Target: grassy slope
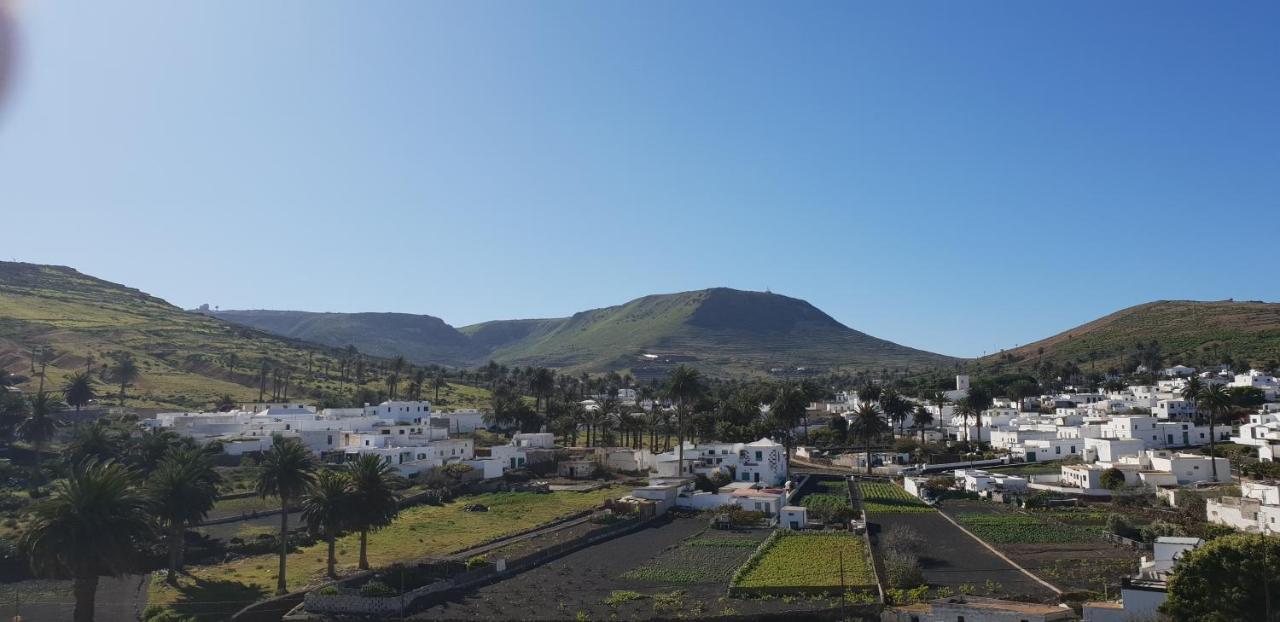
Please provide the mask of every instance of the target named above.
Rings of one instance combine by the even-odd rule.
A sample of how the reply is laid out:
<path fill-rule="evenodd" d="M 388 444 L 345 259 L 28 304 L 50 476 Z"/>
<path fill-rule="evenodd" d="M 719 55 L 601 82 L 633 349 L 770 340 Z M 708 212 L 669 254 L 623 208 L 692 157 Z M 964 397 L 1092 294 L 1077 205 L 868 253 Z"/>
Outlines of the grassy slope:
<path fill-rule="evenodd" d="M 600 504 L 605 500 L 619 495 L 619 490 L 608 488 L 587 493 L 561 492 L 547 494 L 525 493 L 493 493 L 461 498 L 443 506 L 420 505 L 405 509 L 391 526 L 369 535 L 368 554 L 371 567 L 384 567 L 394 563 L 459 552 L 496 538 L 517 533 Z M 149 592 L 148 604 L 170 608 L 184 615 L 194 615 L 206 620 L 219 620 L 250 603 L 271 594 L 274 589 L 278 557 L 274 555 L 257 555 L 222 564 L 191 567 L 176 589 L 167 585 L 161 576 L 154 577 Z M 326 544 L 319 543 L 290 553 L 288 560 L 287 581 L 291 590 L 324 581 Z M 358 535 L 352 534 L 338 539 L 339 572 L 354 572 L 358 554 Z M 472 503 L 481 503 L 489 507 L 489 512 L 464 512 L 462 507 Z"/>
<path fill-rule="evenodd" d="M 700 365 L 718 372 L 757 373 L 770 366 L 805 365 L 860 367 L 937 365 L 953 359 L 883 341 L 845 327 L 806 302 L 772 294 L 721 289 L 642 297 L 622 305 L 582 312 L 561 320 L 521 320 L 509 327 L 498 321 L 462 328 L 462 332 L 489 339 L 496 347 L 492 358 L 505 363 L 545 365 L 576 370 L 616 369 L 628 367 L 643 353 L 697 357 Z M 514 339 L 502 344 L 495 336 L 502 331 Z"/>
<path fill-rule="evenodd" d="M 398 313 L 318 313 L 295 311 L 244 310 L 214 312 L 215 317 L 289 337 L 335 347 L 356 344 L 362 351 L 372 355 L 387 358 L 402 355 L 411 361 L 458 367 L 471 366 L 484 357 L 485 352 L 473 345 L 468 337 L 436 317 Z"/>
<path fill-rule="evenodd" d="M 1040 347 L 1044 349 L 1044 358 L 1054 360 L 1088 361 L 1091 353 L 1097 353 L 1099 365 L 1117 362 L 1139 342 L 1159 341 L 1166 356 L 1173 363 L 1183 357 L 1192 361 L 1202 352 L 1216 347 L 1222 352 L 1260 362 L 1280 356 L 1280 303 L 1240 302 L 1157 301 L 1125 309 L 1040 341 L 1009 351 L 1017 363 L 1035 365 Z M 998 362 L 1000 355 L 993 355 L 979 361 L 985 364 Z"/>
<path fill-rule="evenodd" d="M 274 367 L 286 365 L 304 371 L 309 354 L 316 370 L 327 360 L 336 371 L 336 351 L 187 312 L 143 292 L 91 277 L 66 267 L 0 262 L 0 367 L 19 374 L 30 375 L 30 348 L 40 346 L 53 349 L 47 372 L 47 387 L 57 389 L 66 377 L 85 368 L 88 357 L 92 357 L 95 373 L 111 361 L 111 352 L 131 352 L 141 368 L 141 377 L 129 391 L 128 406 L 196 408 L 206 406 L 223 393 L 245 401 L 258 398 L 256 367 L 263 357 Z M 290 388 L 293 399 L 304 399 L 351 390 L 335 380 L 316 377 Z M 486 391 L 452 384 L 441 397 L 453 396 L 450 406 L 475 406 L 487 401 Z M 229 370 L 224 363 L 231 353 L 239 360 L 237 371 Z M 99 385 L 99 394 L 114 396 L 119 387 Z M 23 385 L 24 389 L 35 389 L 35 379 Z"/>

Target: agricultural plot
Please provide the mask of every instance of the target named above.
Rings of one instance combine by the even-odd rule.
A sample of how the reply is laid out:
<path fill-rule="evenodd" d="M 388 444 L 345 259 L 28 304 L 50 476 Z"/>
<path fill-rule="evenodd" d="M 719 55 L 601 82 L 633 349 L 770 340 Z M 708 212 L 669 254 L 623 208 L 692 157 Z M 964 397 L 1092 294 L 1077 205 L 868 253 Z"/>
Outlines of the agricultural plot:
<path fill-rule="evenodd" d="M 989 543 L 1026 543 L 1037 544 L 1089 542 L 1097 539 L 1095 535 L 1082 528 L 1050 523 L 1030 515 L 1014 513 L 961 513 L 955 517 L 965 528 Z"/>
<path fill-rule="evenodd" d="M 727 582 L 738 567 L 747 560 L 769 532 L 761 530 L 741 533 L 721 534 L 704 533 L 686 540 L 674 547 L 669 548 L 650 561 L 621 575 L 621 579 L 651 583 L 674 584 L 714 582 Z"/>
<path fill-rule="evenodd" d="M 732 585 L 736 588 L 832 588 L 838 591 L 842 583 L 848 587 L 863 588 L 877 584 L 868 553 L 862 537 L 847 533 L 809 533 L 777 532 L 760 552 L 747 561 L 735 576 Z M 843 564 L 843 580 L 840 572 Z"/>
<path fill-rule="evenodd" d="M 893 484 L 881 482 L 858 482 L 858 489 L 862 498 L 862 506 L 865 511 L 872 514 L 905 513 L 914 513 L 933 512 L 932 508 L 919 499 Z"/>
<path fill-rule="evenodd" d="M 801 505 L 809 510 L 809 514 L 811 518 L 827 522 L 838 522 L 847 520 L 855 515 L 847 496 L 832 494 L 809 494 L 802 499 Z"/>

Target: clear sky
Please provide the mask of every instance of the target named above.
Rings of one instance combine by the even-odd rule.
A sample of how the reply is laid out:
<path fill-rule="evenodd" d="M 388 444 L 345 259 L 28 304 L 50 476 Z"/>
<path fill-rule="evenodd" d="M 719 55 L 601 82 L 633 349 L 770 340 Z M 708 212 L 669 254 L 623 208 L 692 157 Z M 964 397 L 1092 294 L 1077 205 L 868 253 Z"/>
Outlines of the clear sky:
<path fill-rule="evenodd" d="M 909 345 L 954 355 L 975 355 L 1031 341 L 1126 306 L 1160 298 L 1280 300 L 1280 2 L 583 2 L 71 1 L 24 0 L 19 5 L 16 76 L 0 119 L 0 258 L 61 264 L 142 289 L 183 306 L 427 313 L 457 325 L 492 319 L 558 316 L 647 294 L 720 286 L 774 291 L 806 299 L 853 328 Z"/>

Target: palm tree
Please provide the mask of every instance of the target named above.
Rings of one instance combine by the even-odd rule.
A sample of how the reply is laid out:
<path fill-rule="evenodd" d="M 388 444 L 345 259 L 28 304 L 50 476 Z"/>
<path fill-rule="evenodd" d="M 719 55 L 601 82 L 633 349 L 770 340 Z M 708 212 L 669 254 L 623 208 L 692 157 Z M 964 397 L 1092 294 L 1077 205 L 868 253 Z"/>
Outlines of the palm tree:
<path fill-rule="evenodd" d="M 438 403 L 440 399 L 440 393 L 441 389 L 447 386 L 447 379 L 443 368 L 438 368 L 432 378 L 432 386 L 434 393 L 434 401 Z"/>
<path fill-rule="evenodd" d="M 96 422 L 82 424 L 76 427 L 73 437 L 68 444 L 65 452 L 70 463 L 77 463 L 89 458 L 101 461 L 105 461 L 117 458 L 121 452 L 121 443 L 119 439 L 107 425 L 100 420 Z"/>
<path fill-rule="evenodd" d="M 1231 410 L 1233 402 L 1230 394 L 1219 384 L 1210 384 L 1203 387 L 1197 395 L 1197 409 L 1205 413 L 1208 417 L 1210 432 L 1210 455 L 1213 459 L 1211 463 L 1213 477 L 1216 482 L 1218 477 L 1216 466 L 1216 453 L 1215 449 L 1216 443 L 1215 422 L 1221 419 Z"/>
<path fill-rule="evenodd" d="M 126 460 L 134 467 L 145 473 L 150 472 L 155 469 L 168 451 L 184 439 L 168 428 L 152 428 L 129 440 L 126 452 Z"/>
<path fill-rule="evenodd" d="M 136 547 L 148 541 L 153 534 L 147 499 L 137 487 L 135 474 L 121 464 L 90 461 L 73 466 L 67 479 L 57 481 L 48 499 L 35 503 L 30 510 L 31 519 L 20 536 L 19 545 L 30 560 L 33 571 L 40 576 L 71 577 L 75 602 L 73 617 L 74 622 L 92 622 L 97 587 L 100 575 L 117 576 L 133 569 Z"/>
<path fill-rule="evenodd" d="M 791 428 L 804 420 L 805 441 L 808 442 L 807 420 L 806 413 L 808 405 L 808 400 L 803 390 L 793 383 L 786 383 L 780 389 L 770 408 L 770 413 Z"/>
<path fill-rule="evenodd" d="M 66 402 L 74 407 L 77 412 L 85 405 L 97 398 L 93 380 L 89 372 L 80 372 L 69 377 L 63 386 L 63 390 Z"/>
<path fill-rule="evenodd" d="M 984 388 L 980 386 L 972 386 L 964 400 L 975 419 L 978 436 L 977 442 L 980 448 L 982 444 L 982 413 L 991 407 L 994 401 L 990 393 Z"/>
<path fill-rule="evenodd" d="M 678 475 L 683 476 L 684 472 L 683 449 L 686 426 L 685 422 L 688 411 L 702 396 L 705 390 L 700 372 L 685 365 L 679 365 L 672 371 L 667 383 L 667 395 L 676 403 L 676 425 L 678 464 Z"/>
<path fill-rule="evenodd" d="M 900 435 L 905 424 L 905 417 L 910 411 L 910 406 L 895 389 L 890 388 L 883 391 L 879 400 L 881 408 L 891 422 L 897 421 Z"/>
<path fill-rule="evenodd" d="M 262 454 L 256 485 L 257 493 L 263 498 L 274 496 L 279 498 L 281 505 L 279 568 L 277 594 L 287 593 L 286 578 L 286 559 L 288 551 L 288 518 L 290 502 L 298 498 L 314 481 L 316 465 L 309 451 L 298 439 L 274 436 L 272 448 Z"/>
<path fill-rule="evenodd" d="M 147 491 L 153 503 L 154 514 L 166 534 L 169 562 L 166 580 L 171 584 L 176 584 L 178 573 L 182 571 L 184 563 L 184 540 L 186 529 L 195 525 L 204 519 L 213 508 L 218 498 L 218 485 L 221 479 L 206 452 L 193 448 L 174 448 L 167 453 L 151 474 L 147 484 Z"/>
<path fill-rule="evenodd" d="M 126 396 L 126 387 L 133 383 L 140 375 L 140 370 L 135 361 L 131 355 L 123 355 L 118 357 L 115 365 L 112 369 L 112 375 L 114 381 L 118 383 L 120 388 L 119 397 L 122 406 Z"/>
<path fill-rule="evenodd" d="M 347 473 L 323 469 L 318 475 L 315 483 L 302 499 L 302 519 L 312 533 L 321 536 L 327 543 L 327 577 L 336 578 L 336 537 L 349 525 L 354 508 L 350 488 L 351 479 Z"/>
<path fill-rule="evenodd" d="M 1204 389 L 1204 385 L 1198 377 L 1193 375 L 1186 382 L 1180 392 L 1180 396 L 1185 400 L 1194 404 L 1199 400 L 1200 393 Z"/>
<path fill-rule="evenodd" d="M 872 470 L 871 459 L 871 443 L 890 429 L 883 419 L 879 407 L 873 402 L 863 402 L 854 409 L 848 431 L 852 438 L 862 441 L 865 453 L 867 474 L 871 474 Z"/>
<path fill-rule="evenodd" d="M 30 400 L 27 417 L 17 426 L 16 431 L 18 437 L 30 443 L 34 449 L 34 484 L 38 487 L 41 478 L 42 468 L 43 448 L 53 437 L 61 422 L 54 414 L 54 405 L 46 393 L 39 393 Z"/>
<path fill-rule="evenodd" d="M 926 399 L 938 408 L 937 420 L 945 423 L 944 419 L 945 407 L 950 401 L 944 392 L 937 391 L 933 391 Z"/>
<path fill-rule="evenodd" d="M 925 441 L 925 430 L 933 423 L 934 419 L 933 415 L 927 409 L 922 406 L 917 406 L 913 415 L 913 424 L 919 431 L 921 444 L 923 445 Z"/>
<path fill-rule="evenodd" d="M 360 537 L 359 568 L 366 571 L 369 567 L 367 556 L 367 540 L 369 532 L 391 524 L 399 510 L 399 497 L 394 488 L 398 478 L 394 469 L 378 455 L 366 454 L 360 456 L 348 464 L 353 507 L 351 518 L 351 527 L 359 531 Z"/>
<path fill-rule="evenodd" d="M 546 368 L 537 368 L 529 378 L 529 387 L 531 392 L 535 398 L 535 410 L 539 405 L 544 405 L 554 391 L 556 385 L 554 372 Z"/>

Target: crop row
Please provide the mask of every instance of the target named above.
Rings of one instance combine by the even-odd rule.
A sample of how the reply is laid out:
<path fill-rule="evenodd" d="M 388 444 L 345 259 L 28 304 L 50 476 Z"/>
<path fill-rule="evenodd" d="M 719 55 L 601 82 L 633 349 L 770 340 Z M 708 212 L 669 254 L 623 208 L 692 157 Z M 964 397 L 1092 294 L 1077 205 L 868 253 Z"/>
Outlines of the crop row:
<path fill-rule="evenodd" d="M 669 583 L 692 583 L 719 582 L 728 580 L 736 568 L 744 562 L 759 545 L 759 539 L 746 537 L 701 537 L 695 536 L 684 541 L 677 546 L 667 549 L 651 560 L 623 574 L 622 579 L 639 581 Z"/>
<path fill-rule="evenodd" d="M 839 532 L 817 533 L 780 532 L 773 536 L 765 547 L 743 565 L 733 579 L 733 586 L 745 588 L 814 588 L 875 585 L 875 579 L 865 544 L 861 537 L 852 534 Z"/>
<path fill-rule="evenodd" d="M 1031 544 L 1088 542 L 1097 539 L 1084 529 L 1052 524 L 1024 514 L 988 514 L 966 513 L 957 515 L 957 520 L 971 532 L 986 541 L 994 543 L 1027 543 Z"/>
<path fill-rule="evenodd" d="M 890 483 L 876 482 L 859 482 L 858 486 L 862 499 L 862 506 L 865 511 L 872 514 L 897 513 L 917 513 L 934 511 L 929 506 L 919 499 L 897 486 Z"/>

